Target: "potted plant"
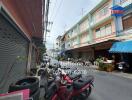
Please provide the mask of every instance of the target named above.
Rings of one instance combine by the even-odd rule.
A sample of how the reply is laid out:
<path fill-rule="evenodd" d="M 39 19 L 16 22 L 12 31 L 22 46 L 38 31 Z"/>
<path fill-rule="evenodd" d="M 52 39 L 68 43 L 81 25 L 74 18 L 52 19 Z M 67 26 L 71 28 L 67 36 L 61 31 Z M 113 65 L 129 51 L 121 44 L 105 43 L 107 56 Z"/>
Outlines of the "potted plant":
<path fill-rule="evenodd" d="M 114 65 L 112 64 L 107 64 L 107 72 L 112 72 L 114 69 Z"/>

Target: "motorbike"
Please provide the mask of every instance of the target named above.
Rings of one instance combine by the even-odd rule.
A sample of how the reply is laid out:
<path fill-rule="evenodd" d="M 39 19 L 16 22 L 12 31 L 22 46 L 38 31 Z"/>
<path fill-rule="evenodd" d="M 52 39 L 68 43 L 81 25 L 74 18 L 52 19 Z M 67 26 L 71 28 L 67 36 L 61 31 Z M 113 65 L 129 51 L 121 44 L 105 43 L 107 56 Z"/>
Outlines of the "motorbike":
<path fill-rule="evenodd" d="M 72 79 L 64 72 L 65 71 L 59 68 L 58 71 L 60 72 L 56 77 L 56 78 L 53 83 L 49 85 L 45 95 L 45 99 L 48 100 L 73 100 L 82 99 L 84 100 L 88 98 L 91 93 L 93 85 L 94 77 L 92 76 L 83 76 L 79 78 L 78 78 L 75 80 Z"/>
<path fill-rule="evenodd" d="M 118 67 L 119 71 L 126 72 L 128 72 L 130 68 L 130 66 L 125 62 L 120 62 L 119 64 L 118 62 Z"/>

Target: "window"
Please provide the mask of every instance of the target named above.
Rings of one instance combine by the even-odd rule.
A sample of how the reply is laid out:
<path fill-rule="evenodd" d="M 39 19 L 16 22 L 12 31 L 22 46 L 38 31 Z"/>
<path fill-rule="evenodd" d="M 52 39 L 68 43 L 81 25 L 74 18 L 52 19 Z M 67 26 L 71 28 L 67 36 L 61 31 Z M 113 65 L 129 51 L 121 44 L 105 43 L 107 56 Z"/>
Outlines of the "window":
<path fill-rule="evenodd" d="M 95 33 L 96 31 L 96 38 L 99 38 L 100 36 L 100 28 L 97 28 L 99 29 L 96 29 Z"/>
<path fill-rule="evenodd" d="M 103 11 L 104 15 L 108 14 L 109 10 L 109 5 L 108 5 L 104 7 Z"/>
<path fill-rule="evenodd" d="M 110 35 L 112 33 L 112 29 L 111 24 L 108 24 L 100 28 L 96 29 L 95 34 L 96 32 L 96 38 L 104 37 L 105 36 Z"/>
<path fill-rule="evenodd" d="M 88 27 L 88 19 L 84 20 L 80 25 L 80 32 L 86 31 L 86 30 Z"/>
<path fill-rule="evenodd" d="M 108 15 L 109 9 L 109 5 L 107 5 L 101 9 L 98 13 L 98 16 L 99 18 L 106 15 L 107 13 Z"/>
<path fill-rule="evenodd" d="M 111 24 L 107 24 L 106 27 L 106 35 L 110 35 L 112 32 Z"/>
<path fill-rule="evenodd" d="M 100 35 L 101 37 L 105 36 L 106 30 L 105 31 L 105 26 L 104 26 L 100 28 Z"/>
<path fill-rule="evenodd" d="M 90 41 L 90 35 L 88 33 L 87 39 L 88 37 L 88 41 Z"/>

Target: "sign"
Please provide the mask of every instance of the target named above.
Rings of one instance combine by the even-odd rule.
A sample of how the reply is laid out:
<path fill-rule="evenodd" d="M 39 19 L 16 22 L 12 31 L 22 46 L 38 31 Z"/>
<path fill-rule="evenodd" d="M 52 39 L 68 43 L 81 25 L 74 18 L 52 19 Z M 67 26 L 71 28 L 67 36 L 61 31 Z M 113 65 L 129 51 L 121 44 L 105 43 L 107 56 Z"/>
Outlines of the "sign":
<path fill-rule="evenodd" d="M 124 10 L 124 8 L 118 5 L 116 5 L 111 8 L 111 12 L 112 16 L 123 16 Z"/>
<path fill-rule="evenodd" d="M 30 90 L 28 89 L 24 89 L 26 90 L 22 90 L 9 93 L 4 94 L 0 94 L 0 100 L 29 100 L 29 98 Z"/>

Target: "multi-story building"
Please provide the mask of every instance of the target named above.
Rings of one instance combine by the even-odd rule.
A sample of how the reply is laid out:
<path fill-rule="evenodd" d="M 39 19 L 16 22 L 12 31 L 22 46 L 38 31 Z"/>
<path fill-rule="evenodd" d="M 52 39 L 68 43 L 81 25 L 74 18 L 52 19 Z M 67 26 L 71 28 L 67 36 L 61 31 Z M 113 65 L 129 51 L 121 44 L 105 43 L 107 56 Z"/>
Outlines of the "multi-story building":
<path fill-rule="evenodd" d="M 61 40 L 62 36 L 58 36 L 56 39 L 56 45 L 55 50 L 56 48 L 59 52 L 61 49 Z"/>
<path fill-rule="evenodd" d="M 121 40 L 121 38 L 126 37 L 126 34 L 132 33 L 131 31 L 132 25 L 132 18 L 131 14 L 132 4 L 132 0 L 103 0 L 86 15 L 71 28 L 70 29 L 66 31 L 64 35 L 65 39 L 63 39 L 65 42 L 65 49 L 66 53 L 70 54 L 73 58 L 94 59 L 98 57 L 99 56 L 104 56 L 109 58 L 111 55 L 109 52 L 109 50 L 116 41 Z M 123 16 L 113 16 L 112 13 L 112 8 L 116 6 L 118 6 L 117 5 L 124 9 L 124 11 Z M 128 39 L 128 38 L 129 37 L 125 38 Z"/>

